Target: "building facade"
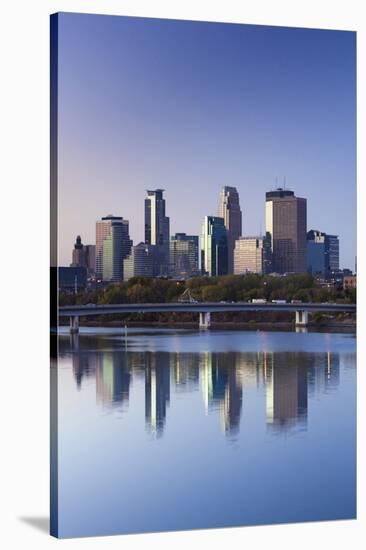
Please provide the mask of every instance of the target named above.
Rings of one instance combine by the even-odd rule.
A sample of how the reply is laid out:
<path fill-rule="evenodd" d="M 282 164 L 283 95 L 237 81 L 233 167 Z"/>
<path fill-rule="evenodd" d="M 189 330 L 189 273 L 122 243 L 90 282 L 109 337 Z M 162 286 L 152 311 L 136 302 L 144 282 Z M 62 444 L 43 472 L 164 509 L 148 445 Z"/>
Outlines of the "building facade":
<path fill-rule="evenodd" d="M 264 237 L 255 237 L 241 237 L 235 242 L 234 255 L 234 274 L 238 275 L 248 273 L 256 273 L 262 275 L 271 272 L 271 250 L 269 238 Z"/>
<path fill-rule="evenodd" d="M 86 267 L 88 276 L 93 276 L 95 273 L 95 245 L 83 245 L 79 234 L 76 239 L 72 253 L 72 262 L 69 267 Z"/>
<path fill-rule="evenodd" d="M 307 225 L 307 202 L 305 198 L 300 198 L 295 196 L 293 191 L 278 188 L 278 189 L 266 193 L 266 233 L 271 242 L 272 262 L 272 270 L 280 274 L 289 273 L 305 273 L 307 270 L 306 255 L 307 251 L 307 241 L 306 237 Z"/>
<path fill-rule="evenodd" d="M 85 248 L 83 244 L 82 243 L 80 234 L 76 237 L 76 241 L 74 245 L 74 248 L 72 252 L 72 262 L 69 267 L 86 267 L 86 261 Z"/>
<path fill-rule="evenodd" d="M 228 273 L 234 273 L 234 253 L 235 243 L 242 233 L 242 213 L 240 208 L 239 195 L 236 187 L 224 186 L 220 194 L 219 205 L 219 217 L 223 218 L 227 232 L 228 252 Z"/>
<path fill-rule="evenodd" d="M 185 279 L 190 277 L 199 275 L 199 236 L 187 235 L 184 233 L 176 233 L 170 240 L 170 274 L 172 277 Z"/>
<path fill-rule="evenodd" d="M 316 230 L 310 230 L 307 234 L 307 270 L 310 274 L 328 279 L 335 273 L 339 271 L 339 240 L 337 235 L 329 235 L 323 232 Z"/>
<path fill-rule="evenodd" d="M 96 257 L 96 277 L 101 280 L 114 282 L 123 280 L 123 261 L 129 254 L 131 249 L 132 243 L 129 236 L 129 222 L 120 217 L 109 215 L 96 222 L 96 247 L 95 251 Z"/>
<path fill-rule="evenodd" d="M 228 272 L 228 257 L 227 234 L 223 218 L 212 216 L 206 216 L 202 225 L 201 240 L 201 268 L 202 274 L 213 276 L 226 275 Z"/>
<path fill-rule="evenodd" d="M 95 274 L 96 249 L 96 245 L 92 245 L 88 244 L 90 245 L 84 245 L 85 251 L 86 261 L 86 265 L 88 272 L 89 276 L 94 276 Z"/>
<path fill-rule="evenodd" d="M 132 247 L 129 256 L 124 261 L 124 280 L 128 280 L 134 277 L 140 276 L 147 277 L 153 277 L 154 273 L 154 261 L 155 247 L 142 242 L 137 245 Z"/>
<path fill-rule="evenodd" d="M 163 197 L 164 189 L 157 189 L 155 190 L 147 190 L 147 196 L 145 199 L 145 244 L 156 246 L 156 252 L 154 270 L 154 276 L 164 276 L 169 274 L 169 247 L 170 225 L 169 217 L 166 216 L 166 203 Z"/>

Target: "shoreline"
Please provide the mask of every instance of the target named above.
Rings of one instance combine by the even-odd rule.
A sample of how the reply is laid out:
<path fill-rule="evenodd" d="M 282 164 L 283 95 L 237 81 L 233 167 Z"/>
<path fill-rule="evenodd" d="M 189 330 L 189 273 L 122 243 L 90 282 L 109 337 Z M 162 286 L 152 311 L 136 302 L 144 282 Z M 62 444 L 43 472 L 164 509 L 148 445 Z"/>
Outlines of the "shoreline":
<path fill-rule="evenodd" d="M 310 331 L 319 330 L 336 330 L 352 332 L 356 332 L 357 325 L 356 321 L 348 321 L 316 322 L 311 322 L 305 327 L 296 327 L 294 322 L 281 321 L 275 322 L 248 321 L 244 322 L 212 322 L 210 329 L 250 330 L 285 330 L 289 331 L 298 328 L 305 328 Z M 80 328 L 84 327 L 107 328 L 116 328 L 120 327 L 122 330 L 125 326 L 133 328 L 174 328 L 199 329 L 198 323 L 190 321 L 177 323 L 155 321 L 151 322 L 131 321 L 127 322 L 112 320 L 103 322 L 91 321 L 87 321 L 80 324 Z M 68 323 L 59 323 L 59 326 L 68 326 Z"/>

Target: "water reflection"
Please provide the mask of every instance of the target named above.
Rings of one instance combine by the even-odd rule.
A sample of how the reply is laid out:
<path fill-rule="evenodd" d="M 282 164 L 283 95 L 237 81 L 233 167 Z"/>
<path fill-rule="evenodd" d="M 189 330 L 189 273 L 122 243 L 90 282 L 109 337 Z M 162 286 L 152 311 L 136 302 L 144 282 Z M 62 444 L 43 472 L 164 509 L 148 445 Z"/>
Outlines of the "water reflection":
<path fill-rule="evenodd" d="M 153 354 L 149 352 L 146 355 L 145 380 L 145 417 L 147 430 L 154 435 L 159 436 L 163 433 L 166 417 L 167 406 L 170 398 L 170 355 L 160 352 Z"/>
<path fill-rule="evenodd" d="M 174 353 L 162 351 L 129 351 L 122 349 L 107 349 L 104 339 L 85 339 L 78 337 L 77 341 L 60 340 L 60 353 L 71 353 L 74 378 L 78 389 L 82 389 L 83 380 L 95 379 L 96 400 L 101 406 L 129 408 L 130 389 L 136 379 L 143 379 L 145 388 L 145 423 L 147 432 L 155 437 L 162 437 L 166 425 L 171 394 L 178 395 L 197 391 L 201 391 L 203 411 L 208 415 L 218 410 L 223 433 L 229 438 L 239 434 L 245 394 L 253 386 L 262 396 L 262 405 L 265 415 L 267 429 L 272 433 L 289 432 L 295 429 L 306 430 L 308 414 L 308 397 L 320 392 L 325 393 L 336 390 L 340 382 L 340 361 L 338 353 L 322 352 L 313 353 L 301 352 L 234 352 Z"/>

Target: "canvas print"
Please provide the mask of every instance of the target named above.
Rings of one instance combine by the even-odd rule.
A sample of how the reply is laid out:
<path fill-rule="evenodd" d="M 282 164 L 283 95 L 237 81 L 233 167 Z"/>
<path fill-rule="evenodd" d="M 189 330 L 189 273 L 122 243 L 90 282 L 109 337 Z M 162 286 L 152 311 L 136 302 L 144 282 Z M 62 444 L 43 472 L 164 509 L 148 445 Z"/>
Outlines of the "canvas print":
<path fill-rule="evenodd" d="M 51 534 L 60 538 L 347 519 L 356 518 L 356 52 L 356 33 L 345 30 L 310 29 L 68 13 L 51 15 Z"/>

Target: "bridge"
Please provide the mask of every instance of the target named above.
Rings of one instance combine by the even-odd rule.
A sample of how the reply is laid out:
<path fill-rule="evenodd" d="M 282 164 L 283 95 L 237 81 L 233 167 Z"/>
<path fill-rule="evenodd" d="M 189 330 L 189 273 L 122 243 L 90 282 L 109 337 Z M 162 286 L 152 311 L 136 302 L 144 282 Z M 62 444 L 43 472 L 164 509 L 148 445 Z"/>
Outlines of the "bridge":
<path fill-rule="evenodd" d="M 111 304 L 99 305 L 91 304 L 87 305 L 63 306 L 58 308 L 58 313 L 59 317 L 69 317 L 70 321 L 70 333 L 78 333 L 80 317 L 115 314 L 134 313 L 184 312 L 195 312 L 199 314 L 199 324 L 200 328 L 209 328 L 211 325 L 211 313 L 226 312 L 248 312 L 252 311 L 269 312 L 294 312 L 296 315 L 296 326 L 306 327 L 308 323 L 308 314 L 314 312 L 332 313 L 343 312 L 356 312 L 356 304 L 328 303 L 276 303 L 268 302 L 264 303 L 232 302 L 175 302 L 173 303 L 117 304 Z"/>

